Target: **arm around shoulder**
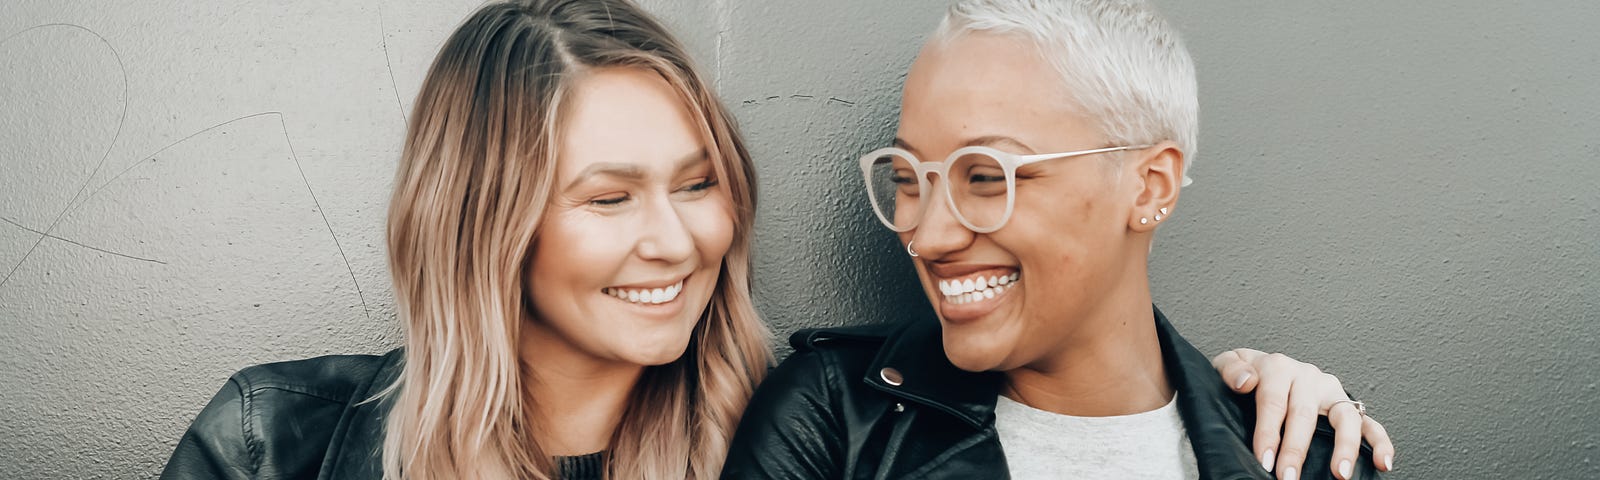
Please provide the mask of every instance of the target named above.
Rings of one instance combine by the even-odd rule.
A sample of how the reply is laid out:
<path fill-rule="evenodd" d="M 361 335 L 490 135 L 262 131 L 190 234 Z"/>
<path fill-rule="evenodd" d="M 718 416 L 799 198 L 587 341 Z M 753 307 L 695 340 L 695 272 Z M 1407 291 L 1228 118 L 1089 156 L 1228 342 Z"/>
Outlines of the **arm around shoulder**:
<path fill-rule="evenodd" d="M 796 351 L 780 364 L 756 390 L 733 438 L 722 477 L 734 479 L 802 479 L 839 478 L 845 441 L 837 410 L 837 384 L 823 354 L 815 351 Z"/>
<path fill-rule="evenodd" d="M 181 439 L 160 476 L 161 480 L 216 479 L 245 479 L 254 478 L 254 457 L 245 425 L 245 397 L 243 387 L 234 379 L 230 379 L 199 414 Z"/>

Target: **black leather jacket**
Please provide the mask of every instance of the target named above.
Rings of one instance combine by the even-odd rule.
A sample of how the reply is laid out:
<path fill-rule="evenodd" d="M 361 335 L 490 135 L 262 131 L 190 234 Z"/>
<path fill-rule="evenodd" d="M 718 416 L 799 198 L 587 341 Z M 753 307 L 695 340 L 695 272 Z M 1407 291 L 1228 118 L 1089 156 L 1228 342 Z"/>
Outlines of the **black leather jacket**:
<path fill-rule="evenodd" d="M 727 479 L 940 479 L 1007 478 L 1006 460 L 994 426 L 994 409 L 1003 381 L 1001 373 L 970 373 L 954 367 L 943 353 L 940 328 L 936 322 L 800 331 L 790 338 L 796 351 L 767 378 L 755 394 L 736 433 L 723 475 Z M 1270 479 L 1249 448 L 1254 420 L 1254 402 L 1252 396 L 1233 394 L 1204 355 L 1182 338 L 1159 311 L 1153 312 L 1169 383 L 1178 391 L 1178 408 L 1195 453 L 1201 479 Z M 1332 451 L 1333 430 L 1324 417 L 1318 426 L 1303 468 L 1304 479 L 1335 478 L 1328 467 Z M 1363 445 L 1353 478 L 1377 478 L 1369 446 Z"/>
<path fill-rule="evenodd" d="M 179 442 L 160 479 L 378 479 L 382 477 L 381 453 L 387 403 L 368 400 L 394 382 L 400 372 L 401 353 L 398 349 L 383 356 L 364 355 L 330 356 L 249 367 L 235 374 L 203 410 Z"/>

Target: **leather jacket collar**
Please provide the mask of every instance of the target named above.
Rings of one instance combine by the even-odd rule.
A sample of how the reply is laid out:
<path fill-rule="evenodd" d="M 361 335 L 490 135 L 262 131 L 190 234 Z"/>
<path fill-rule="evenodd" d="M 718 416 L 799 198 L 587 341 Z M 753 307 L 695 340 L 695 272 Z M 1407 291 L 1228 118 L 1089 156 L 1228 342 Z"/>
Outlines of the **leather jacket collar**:
<path fill-rule="evenodd" d="M 1258 464 L 1249 446 L 1254 418 L 1241 408 L 1240 402 L 1252 402 L 1251 397 L 1234 394 L 1214 370 L 1208 358 L 1180 336 L 1160 310 L 1152 308 L 1168 380 L 1178 395 L 1178 407 L 1195 452 L 1203 478 L 1272 478 Z M 911 322 L 895 335 L 890 336 L 870 365 L 863 380 L 872 387 L 893 396 L 953 415 L 977 431 L 993 424 L 995 406 L 1004 381 L 1003 374 L 996 372 L 970 372 L 959 369 L 949 362 L 942 348 L 941 328 L 937 322 Z M 898 386 L 889 383 L 898 374 Z"/>

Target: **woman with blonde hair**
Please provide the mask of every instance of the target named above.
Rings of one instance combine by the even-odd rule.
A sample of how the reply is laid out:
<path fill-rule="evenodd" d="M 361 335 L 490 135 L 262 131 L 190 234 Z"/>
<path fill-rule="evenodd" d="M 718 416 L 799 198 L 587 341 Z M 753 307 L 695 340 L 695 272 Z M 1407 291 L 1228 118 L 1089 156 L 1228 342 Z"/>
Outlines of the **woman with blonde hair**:
<path fill-rule="evenodd" d="M 405 346 L 383 355 L 332 356 L 249 367 L 235 374 L 198 416 L 167 464 L 162 478 L 431 478 L 716 479 L 744 405 L 772 363 L 767 331 L 754 310 L 750 293 L 750 238 L 755 202 L 753 166 L 731 116 L 693 67 L 682 46 L 655 20 L 627 0 L 515 0 L 482 6 L 449 37 L 428 72 L 412 113 L 388 218 L 388 252 Z"/>
<path fill-rule="evenodd" d="M 338 356 L 252 367 L 237 374 L 200 415 L 167 466 L 165 478 L 337 477 L 341 478 L 715 478 L 740 411 L 771 362 L 766 330 L 754 311 L 748 288 L 754 189 L 751 160 L 727 110 L 715 98 L 681 47 L 657 21 L 626 1 L 521 1 L 490 4 L 477 11 L 447 40 L 426 76 L 412 116 L 388 218 L 388 249 L 405 346 L 384 356 Z"/>

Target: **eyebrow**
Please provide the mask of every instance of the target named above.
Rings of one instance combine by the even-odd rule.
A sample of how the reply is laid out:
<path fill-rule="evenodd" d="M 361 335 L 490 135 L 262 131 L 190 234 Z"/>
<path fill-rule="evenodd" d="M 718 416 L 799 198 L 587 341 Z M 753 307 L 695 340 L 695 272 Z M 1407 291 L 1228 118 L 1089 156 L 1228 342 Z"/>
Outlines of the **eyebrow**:
<path fill-rule="evenodd" d="M 986 146 L 1007 145 L 1022 149 L 1024 154 L 1030 154 L 1035 153 L 1034 149 L 1020 140 L 1011 137 L 1000 135 L 986 135 L 967 140 L 960 145 L 965 146 Z M 916 153 L 918 151 L 906 141 L 899 137 L 895 137 L 893 141 L 894 146 Z"/>
<path fill-rule="evenodd" d="M 601 162 L 590 165 L 578 173 L 576 177 L 565 186 L 563 190 L 569 190 L 592 177 L 597 176 L 609 176 L 634 181 L 640 181 L 648 176 L 646 169 L 638 164 L 617 162 Z M 686 155 L 675 161 L 676 165 L 674 173 L 680 173 L 693 167 L 706 160 L 708 156 L 707 150 L 702 149 L 694 153 Z"/>

